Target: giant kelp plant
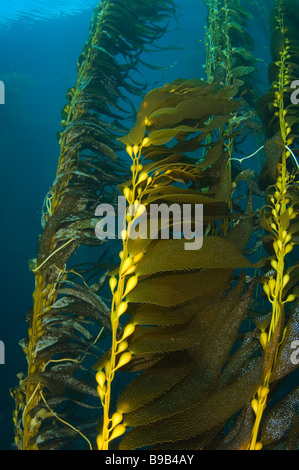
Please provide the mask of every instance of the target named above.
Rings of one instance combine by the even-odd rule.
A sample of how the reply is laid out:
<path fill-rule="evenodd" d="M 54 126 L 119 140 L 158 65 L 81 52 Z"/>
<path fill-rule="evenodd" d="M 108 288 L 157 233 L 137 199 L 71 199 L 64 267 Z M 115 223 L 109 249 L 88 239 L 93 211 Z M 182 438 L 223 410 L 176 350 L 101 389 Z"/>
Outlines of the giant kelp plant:
<path fill-rule="evenodd" d="M 269 65 L 270 92 L 259 98 L 254 75 L 259 61 L 254 55 L 254 42 L 246 28 L 252 16 L 239 0 L 207 0 L 206 61 L 207 80 L 180 78 L 148 92 L 130 76 L 144 62 L 142 54 L 167 29 L 160 23 L 176 13 L 172 1 L 132 1 L 105 0 L 95 9 L 88 39 L 78 63 L 78 84 L 67 92 L 68 103 L 62 113 L 64 129 L 59 136 L 60 154 L 56 179 L 46 198 L 43 213 L 43 228 L 36 260 L 31 262 L 36 284 L 33 307 L 28 315 L 29 337 L 21 343 L 28 360 L 28 371 L 13 394 L 17 405 L 14 416 L 17 449 L 85 449 L 220 450 L 297 449 L 299 389 L 293 378 L 298 363 L 292 359 L 292 345 L 299 335 L 298 274 L 295 251 L 298 240 L 298 107 L 291 102 L 291 85 L 299 68 L 299 4 L 284 0 L 275 0 L 271 20 L 273 63 Z M 130 209 L 125 214 L 116 257 L 109 248 L 113 244 L 96 238 L 96 208 L 101 202 L 116 205 L 117 195 L 124 196 Z M 265 162 L 261 171 L 243 168 L 239 155 L 246 138 L 254 133 L 264 140 Z M 143 96 L 132 128 L 124 130 L 127 107 L 132 107 L 127 92 Z M 203 239 L 201 247 L 195 237 L 201 204 Z M 150 217 L 157 206 L 169 210 L 167 222 L 156 211 L 154 228 Z M 120 156 L 124 147 L 128 157 Z"/>
<path fill-rule="evenodd" d="M 145 84 L 139 85 L 130 78 L 137 66 L 141 52 L 146 50 L 165 30 L 165 20 L 174 12 L 172 1 L 152 2 L 150 15 L 145 4 L 132 1 L 129 7 L 124 7 L 121 2 L 102 1 L 94 11 L 88 40 L 78 61 L 78 77 L 76 85 L 67 92 L 67 104 L 62 111 L 62 121 L 63 131 L 59 134 L 60 156 L 55 180 L 45 199 L 42 221 L 44 229 L 40 237 L 37 258 L 30 263 L 35 279 L 34 304 L 28 315 L 28 339 L 20 342 L 28 360 L 28 371 L 26 379 L 21 378 L 19 389 L 14 393 L 16 400 L 15 423 L 17 447 L 21 449 L 46 448 L 50 440 L 52 448 L 83 435 L 80 426 L 89 427 L 88 423 L 78 423 L 78 414 L 85 412 L 85 417 L 95 404 L 98 410 L 98 403 L 85 403 L 82 394 L 98 397 L 85 362 L 93 352 L 103 327 L 110 329 L 109 310 L 99 293 L 107 276 L 100 265 L 101 253 L 85 250 L 83 255 L 70 259 L 73 253 L 103 243 L 95 237 L 94 228 L 96 224 L 95 211 L 98 204 L 105 201 L 114 202 L 117 182 L 123 181 L 127 170 L 114 153 L 121 148 L 115 137 L 124 133 L 121 121 L 126 114 L 122 109 L 122 100 L 131 107 L 127 92 L 132 95 L 141 94 Z M 71 412 L 72 418 L 66 427 L 64 418 Z M 121 35 L 125 18 L 127 25 L 126 34 Z"/>

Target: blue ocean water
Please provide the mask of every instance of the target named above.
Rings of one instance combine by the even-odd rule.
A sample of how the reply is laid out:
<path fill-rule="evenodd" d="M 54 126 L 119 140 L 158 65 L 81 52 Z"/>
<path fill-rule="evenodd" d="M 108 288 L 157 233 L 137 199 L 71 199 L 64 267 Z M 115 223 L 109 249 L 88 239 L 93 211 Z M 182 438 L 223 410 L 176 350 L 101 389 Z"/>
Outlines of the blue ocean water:
<path fill-rule="evenodd" d="M 0 449 L 10 449 L 13 441 L 12 415 L 14 403 L 8 391 L 18 383 L 16 374 L 27 369 L 24 355 L 17 342 L 28 334 L 24 316 L 31 306 L 34 280 L 26 262 L 35 256 L 41 227 L 41 209 L 44 197 L 55 176 L 59 151 L 56 133 L 60 130 L 61 110 L 66 102 L 65 96 L 66 90 L 75 84 L 77 76 L 77 61 L 88 35 L 88 28 L 93 8 L 97 5 L 98 1 L 76 0 L 1 0 L 0 11 L 0 79 L 5 83 L 5 105 L 0 105 L 1 217 L 0 245 L 1 249 L 1 284 L 0 340 L 5 343 L 5 365 L 0 365 Z M 157 65 L 174 64 L 168 71 L 143 70 L 141 80 L 147 81 L 149 88 L 177 78 L 206 77 L 202 65 L 205 61 L 205 48 L 203 43 L 206 7 L 203 1 L 185 0 L 181 2 L 178 20 L 170 21 L 169 32 L 161 41 L 161 45 L 170 44 L 181 48 L 175 51 L 158 52 L 144 59 Z M 252 27 L 257 46 L 257 55 L 265 60 L 260 65 L 261 88 L 267 89 L 267 64 L 269 59 L 268 34 L 262 18 L 257 18 Z M 249 144 L 248 152 L 254 151 L 255 141 Z"/>

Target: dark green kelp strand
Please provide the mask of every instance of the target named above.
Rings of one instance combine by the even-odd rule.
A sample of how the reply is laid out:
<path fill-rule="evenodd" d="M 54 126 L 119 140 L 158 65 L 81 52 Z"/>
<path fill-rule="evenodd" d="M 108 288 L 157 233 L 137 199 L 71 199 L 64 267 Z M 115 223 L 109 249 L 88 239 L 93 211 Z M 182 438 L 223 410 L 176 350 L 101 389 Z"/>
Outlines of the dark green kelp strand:
<path fill-rule="evenodd" d="M 102 202 L 114 203 L 116 194 L 115 186 L 124 176 L 126 169 L 116 155 L 119 145 L 116 140 L 121 128 L 119 121 L 127 114 L 128 100 L 124 95 L 130 94 L 142 94 L 144 87 L 132 81 L 131 74 L 137 70 L 142 53 L 166 32 L 165 20 L 174 14 L 173 1 L 131 1 L 127 3 L 107 0 L 101 2 L 94 12 L 91 23 L 89 36 L 78 62 L 78 77 L 76 85 L 67 92 L 67 104 L 62 111 L 62 130 L 59 134 L 60 153 L 56 178 L 45 199 L 43 210 L 43 231 L 40 237 L 37 258 L 30 263 L 35 277 L 35 290 L 33 294 L 33 306 L 27 317 L 29 326 L 28 338 L 20 342 L 28 361 L 28 371 L 26 377 L 20 375 L 19 387 L 13 392 L 17 407 L 14 413 L 15 441 L 18 449 L 68 449 L 93 448 L 92 440 L 96 433 L 96 426 L 100 413 L 99 401 L 95 388 L 94 374 L 90 370 L 88 359 L 94 355 L 99 336 L 103 338 L 109 329 L 108 315 L 109 311 L 100 293 L 106 279 L 105 273 L 112 265 L 103 264 L 101 248 L 102 241 L 95 238 L 95 208 Z M 81 255 L 75 265 L 72 256 L 80 248 Z M 86 247 L 93 247 L 90 263 L 87 254 Z"/>

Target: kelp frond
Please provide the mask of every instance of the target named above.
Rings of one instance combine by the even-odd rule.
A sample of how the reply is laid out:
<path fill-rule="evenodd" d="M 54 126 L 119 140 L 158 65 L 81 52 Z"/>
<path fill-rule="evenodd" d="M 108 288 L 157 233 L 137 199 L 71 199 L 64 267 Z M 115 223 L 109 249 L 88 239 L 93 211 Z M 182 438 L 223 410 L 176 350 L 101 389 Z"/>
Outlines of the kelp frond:
<path fill-rule="evenodd" d="M 241 275 L 238 283 L 231 286 L 233 271 L 254 266 L 242 255 L 251 231 L 250 215 L 232 228 L 226 237 L 206 234 L 201 248 L 185 249 L 185 239 L 163 239 L 163 230 L 181 231 L 183 219 L 173 219 L 158 226 L 154 237 L 130 238 L 134 223 L 145 214 L 145 232 L 151 228 L 148 216 L 154 203 L 171 204 L 170 208 L 192 204 L 204 204 L 203 225 L 205 232 L 213 221 L 229 217 L 238 219 L 238 214 L 231 214 L 225 199 L 232 188 L 222 178 L 221 168 L 227 159 L 224 142 L 219 140 L 219 124 L 223 125 L 241 103 L 234 99 L 235 87 L 218 88 L 198 80 L 178 80 L 150 92 L 140 105 L 136 123 L 127 136 L 120 138 L 132 160 L 132 179 L 120 186 L 129 205 L 135 207 L 134 216 L 128 214 L 122 235 L 123 245 L 120 255 L 121 261 L 119 268 L 113 271 L 110 283 L 113 296 L 111 313 L 112 347 L 94 366 L 97 371 L 98 391 L 103 405 L 104 415 L 97 441 L 99 450 L 114 448 L 125 450 L 159 444 L 159 448 L 184 449 L 185 439 L 192 439 L 196 448 L 212 443 L 221 429 L 224 421 L 241 408 L 246 407 L 261 378 L 261 361 L 257 354 L 261 348 L 256 337 L 250 334 L 249 345 L 231 368 L 228 355 L 239 337 L 239 329 L 251 302 L 253 285 L 246 289 L 245 276 Z M 119 397 L 116 408 L 112 411 L 111 393 L 115 374 L 122 371 L 141 372 L 126 388 Z M 210 141 L 206 158 L 199 163 L 188 154 L 201 148 L 212 128 L 215 132 L 215 142 Z M 208 119 L 211 115 L 218 115 L 215 119 Z M 123 330 L 117 332 L 120 322 Z"/>
<path fill-rule="evenodd" d="M 247 30 L 248 22 L 252 17 L 248 10 L 243 6 L 241 0 L 206 0 L 208 14 L 207 18 L 206 35 L 206 64 L 205 66 L 207 77 L 209 83 L 220 81 L 226 84 L 231 84 L 233 80 L 237 79 L 241 81 L 240 93 L 252 105 L 256 103 L 257 97 L 253 77 L 259 61 L 253 54 L 254 45 L 254 41 Z"/>
<path fill-rule="evenodd" d="M 294 7 L 293 3 L 277 0 L 273 16 L 272 52 L 275 63 L 276 74 L 271 73 L 273 92 L 268 96 L 274 96 L 271 104 L 272 118 L 267 130 L 271 132 L 276 142 L 276 163 L 271 176 L 276 179 L 276 183 L 268 188 L 267 206 L 262 212 L 262 224 L 267 233 L 267 248 L 269 252 L 269 260 L 273 272 L 270 277 L 264 280 L 263 288 L 272 308 L 271 320 L 261 329 L 260 341 L 264 350 L 264 364 L 263 379 L 256 395 L 253 399 L 251 404 L 256 416 L 252 432 L 249 449 L 261 448 L 264 442 L 259 440 L 261 423 L 268 403 L 268 396 L 272 388 L 277 385 L 280 380 L 296 368 L 296 364 L 291 362 L 291 344 L 289 340 L 289 333 L 297 319 L 297 305 L 289 308 L 289 304 L 293 305 L 296 298 L 296 292 L 294 288 L 298 280 L 297 273 L 297 264 L 290 263 L 289 255 L 297 243 L 298 223 L 298 197 L 299 191 L 298 178 L 290 161 L 292 152 L 290 148 L 296 143 L 298 126 L 298 111 L 287 104 L 290 96 L 290 86 L 293 76 L 294 70 L 298 69 L 298 54 L 292 48 L 298 33 L 293 28 L 294 19 L 290 12 Z M 264 430 L 261 437 L 266 439 L 267 444 L 282 438 L 282 434 L 278 435 L 277 431 L 266 429 L 264 424 Z M 284 428 L 284 434 L 291 429 L 292 419 L 296 420 L 295 406 L 291 412 L 289 426 Z M 289 348 L 289 360 L 285 357 L 286 348 Z M 298 404 L 298 393 L 294 392 L 295 399 Z M 267 148 L 266 156 L 270 153 L 270 144 Z M 273 413 L 268 411 L 268 422 Z M 288 402 L 289 396 L 284 400 Z"/>
<path fill-rule="evenodd" d="M 98 341 L 104 338 L 110 328 L 109 309 L 102 297 L 102 290 L 106 280 L 105 272 L 111 265 L 100 246 L 104 242 L 95 237 L 95 227 L 98 220 L 95 216 L 96 207 L 102 202 L 108 201 L 114 205 L 116 194 L 116 185 L 123 180 L 127 171 L 122 161 L 115 155 L 120 146 L 116 139 L 124 129 L 118 124 L 125 115 L 120 101 L 127 102 L 124 93 L 142 94 L 144 86 L 138 87 L 130 78 L 130 74 L 137 69 L 140 54 L 160 36 L 165 32 L 165 20 L 175 11 L 172 1 L 153 0 L 149 5 L 135 0 L 126 6 L 121 1 L 104 0 L 94 11 L 88 39 L 78 62 L 78 77 L 76 85 L 67 92 L 67 104 L 62 111 L 62 131 L 58 135 L 60 150 L 56 178 L 45 199 L 42 221 L 44 229 L 40 237 L 37 258 L 30 263 L 35 277 L 35 290 L 33 296 L 33 307 L 28 316 L 28 339 L 21 342 L 28 361 L 28 372 L 26 378 L 22 377 L 18 388 L 13 392 L 16 402 L 14 418 L 17 448 L 26 450 L 51 448 L 92 447 L 86 433 L 91 437 L 96 431 L 97 411 L 99 403 L 90 362 L 98 347 Z M 96 252 L 88 266 L 86 257 L 87 249 L 93 247 Z M 84 408 L 85 421 L 79 420 Z M 85 266 L 80 263 L 80 255 L 84 258 Z M 75 252 L 79 263 L 73 256 Z"/>

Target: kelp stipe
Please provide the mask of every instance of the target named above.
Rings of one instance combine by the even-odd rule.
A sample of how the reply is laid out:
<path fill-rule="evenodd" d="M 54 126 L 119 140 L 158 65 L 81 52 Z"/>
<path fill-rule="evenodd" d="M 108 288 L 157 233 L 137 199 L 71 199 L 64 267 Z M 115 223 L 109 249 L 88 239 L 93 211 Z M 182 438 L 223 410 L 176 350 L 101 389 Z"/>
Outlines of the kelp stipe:
<path fill-rule="evenodd" d="M 290 148 L 296 141 L 298 130 L 298 108 L 291 104 L 290 96 L 291 92 L 290 85 L 295 78 L 298 67 L 298 19 L 296 15 L 292 15 L 291 11 L 298 11 L 291 2 L 276 2 L 271 21 L 273 62 L 269 68 L 272 91 L 261 99 L 258 108 L 269 139 L 265 144 L 266 161 L 259 177 L 260 190 L 267 191 L 267 206 L 262 209 L 260 216 L 261 225 L 267 232 L 264 242 L 265 247 L 269 252 L 269 260 L 266 264 L 266 271 L 270 270 L 263 280 L 264 290 L 272 306 L 273 312 L 272 318 L 260 318 L 256 324 L 261 328 L 260 341 L 264 349 L 264 377 L 257 394 L 252 400 L 252 408 L 256 416 L 248 446 L 244 440 L 243 448 L 260 449 L 266 444 L 269 448 L 277 446 L 296 446 L 296 432 L 298 435 L 298 423 L 295 410 L 298 399 L 296 389 L 284 400 L 291 408 L 287 414 L 295 422 L 274 432 L 274 423 L 279 412 L 279 405 L 283 407 L 283 401 L 276 406 L 273 412 L 269 408 L 265 412 L 266 402 L 272 404 L 275 391 L 281 383 L 280 379 L 286 377 L 275 373 L 279 349 L 283 344 L 285 372 L 296 369 L 296 364 L 291 363 L 291 342 L 294 338 L 294 325 L 298 322 L 296 306 L 292 307 L 296 295 L 297 267 L 289 257 L 297 238 L 296 208 L 298 189 L 298 180 L 294 174 L 298 165 L 295 147 Z M 215 60 L 210 80 L 221 77 L 227 80 L 229 75 L 226 71 L 231 71 L 231 61 L 233 57 L 232 37 L 228 33 L 227 21 L 230 8 L 239 22 L 233 21 L 232 34 L 237 25 L 241 35 L 244 39 L 243 25 L 236 14 L 240 2 L 218 2 L 207 2 L 212 18 L 207 34 L 207 58 L 211 57 L 210 47 Z M 288 329 L 287 320 L 292 333 L 288 339 L 283 337 Z M 256 100 L 247 103 L 256 107 Z M 264 411 L 267 417 L 262 426 Z M 289 347 L 289 359 L 285 356 Z M 286 433 L 290 430 L 289 439 Z M 260 427 L 264 430 L 259 434 Z"/>
<path fill-rule="evenodd" d="M 253 54 L 255 44 L 247 29 L 249 20 L 252 20 L 252 16 L 249 12 L 242 4 L 241 0 L 206 0 L 207 10 L 207 22 L 205 39 L 206 51 L 206 62 L 205 66 L 208 82 L 221 81 L 226 84 L 231 84 L 233 80 L 238 79 L 243 81 L 240 92 L 249 102 L 250 98 L 256 102 L 257 98 L 253 76 L 255 70 L 259 61 Z"/>
<path fill-rule="evenodd" d="M 157 445 L 159 449 L 199 448 L 214 444 L 225 420 L 249 403 L 252 391 L 256 390 L 262 374 L 261 361 L 256 355 L 260 347 L 254 335 L 247 333 L 241 354 L 228 357 L 233 345 L 240 340 L 239 328 L 249 308 L 253 291 L 253 284 L 247 289 L 244 274 L 235 282 L 232 276 L 236 269 L 254 268 L 242 254 L 252 231 L 252 215 L 248 213 L 240 219 L 239 214 L 231 212 L 225 198 L 228 189 L 223 191 L 227 180 L 222 178 L 221 168 L 227 157 L 224 141 L 219 139 L 219 124 L 224 128 L 231 115 L 240 105 L 239 100 L 232 99 L 239 89 L 235 86 L 221 87 L 198 80 L 178 80 L 151 92 L 145 97 L 138 111 L 136 124 L 127 136 L 121 139 L 133 159 L 132 180 L 119 186 L 129 202 L 150 209 L 151 203 L 185 204 L 204 204 L 204 244 L 200 250 L 184 250 L 185 239 L 129 240 L 127 226 L 123 234 L 124 246 L 119 270 L 114 271 L 110 282 L 118 309 L 126 318 L 119 336 L 112 339 L 112 348 L 95 364 L 99 386 L 98 391 L 105 407 L 111 391 L 111 370 L 141 373 L 124 389 L 110 418 L 105 421 L 98 437 L 99 449 L 115 448 L 125 450 Z M 232 227 L 226 237 L 209 234 L 211 224 L 220 219 L 230 219 Z M 207 156 L 199 163 L 188 153 L 198 150 L 200 154 L 205 146 Z M 112 324 L 119 315 L 114 307 L 111 313 Z M 127 430 L 120 443 L 113 442 Z M 124 335 L 126 344 L 118 351 Z M 127 286 L 123 283 L 128 274 Z M 210 135 L 209 144 L 204 143 Z"/>
<path fill-rule="evenodd" d="M 261 211 L 261 223 L 267 234 L 265 245 L 269 252 L 272 272 L 264 281 L 263 289 L 272 307 L 272 314 L 262 326 L 260 340 L 264 350 L 264 363 L 263 380 L 251 404 L 256 416 L 252 432 L 249 450 L 262 448 L 263 444 L 278 446 L 282 449 L 295 448 L 298 437 L 298 419 L 296 415 L 296 402 L 298 406 L 298 388 L 291 392 L 270 411 L 266 409 L 271 390 L 275 389 L 284 377 L 296 368 L 296 363 L 291 361 L 291 343 L 294 339 L 294 328 L 298 321 L 298 303 L 289 308 L 289 303 L 294 305 L 298 280 L 298 264 L 293 264 L 289 256 L 298 241 L 298 196 L 299 192 L 298 179 L 298 164 L 293 145 L 298 144 L 298 109 L 293 106 L 290 97 L 290 86 L 299 68 L 298 43 L 299 37 L 298 32 L 299 22 L 293 14 L 294 7 L 299 8 L 299 3 L 277 0 L 272 16 L 272 51 L 273 63 L 269 68 L 271 84 L 271 92 L 262 100 L 260 109 L 262 117 L 269 119 L 265 122 L 269 139 L 265 144 L 267 176 L 271 184 L 267 190 L 267 206 Z M 282 416 L 283 425 L 279 424 L 278 410 L 286 406 L 288 424 Z M 267 417 L 263 420 L 265 412 Z"/>
<path fill-rule="evenodd" d="M 224 169 L 227 180 L 231 182 L 232 188 L 226 198 L 232 209 L 234 189 L 237 185 L 237 181 L 232 182 L 232 162 L 237 160 L 242 163 L 242 159 L 232 158 L 233 153 L 245 140 L 249 132 L 254 133 L 260 133 L 261 129 L 257 119 L 256 106 L 258 99 L 254 81 L 254 73 L 257 69 L 258 61 L 253 54 L 254 41 L 247 31 L 248 21 L 253 18 L 248 11 L 242 6 L 240 0 L 206 0 L 207 10 L 207 22 L 205 39 L 206 53 L 206 64 L 204 65 L 209 83 L 221 83 L 227 85 L 234 85 L 238 87 L 238 97 L 242 97 L 242 108 L 231 116 L 228 126 L 220 131 L 225 138 L 225 144 L 229 158 Z M 253 178 L 253 172 L 244 172 L 238 175 L 238 180 Z M 226 220 L 222 229 L 226 233 L 228 225 Z"/>
<path fill-rule="evenodd" d="M 68 103 L 62 111 L 63 132 L 59 133 L 60 154 L 56 178 L 45 200 L 42 219 L 44 230 L 40 237 L 37 258 L 30 263 L 35 277 L 34 305 L 27 318 L 29 325 L 28 338 L 20 342 L 28 360 L 28 374 L 21 378 L 19 386 L 13 393 L 16 403 L 16 409 L 13 417 L 16 434 L 15 441 L 18 449 L 92 448 L 96 438 L 96 425 L 100 411 L 100 406 L 90 359 L 96 352 L 98 339 L 104 338 L 110 327 L 109 310 L 100 294 L 107 277 L 105 273 L 112 265 L 102 262 L 103 251 L 94 252 L 90 262 L 82 247 L 97 247 L 103 243 L 95 237 L 95 208 L 102 202 L 114 203 L 116 194 L 115 185 L 122 180 L 127 171 L 115 152 L 121 147 L 116 138 L 123 130 L 119 121 L 126 115 L 121 106 L 122 98 L 127 104 L 130 100 L 121 93 L 120 89 L 133 94 L 142 94 L 144 86 L 132 81 L 128 75 L 138 67 L 140 53 L 165 32 L 165 19 L 175 12 L 171 1 L 154 1 L 149 4 L 133 0 L 125 7 L 121 1 L 104 0 L 95 9 L 90 27 L 90 34 L 78 63 L 78 77 L 76 85 L 67 92 Z M 82 263 L 77 266 L 72 256 L 79 248 L 84 255 Z"/>

